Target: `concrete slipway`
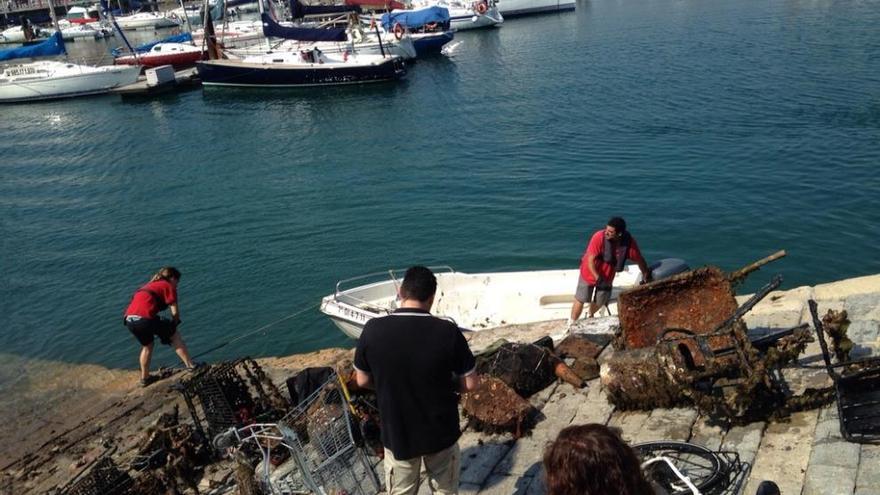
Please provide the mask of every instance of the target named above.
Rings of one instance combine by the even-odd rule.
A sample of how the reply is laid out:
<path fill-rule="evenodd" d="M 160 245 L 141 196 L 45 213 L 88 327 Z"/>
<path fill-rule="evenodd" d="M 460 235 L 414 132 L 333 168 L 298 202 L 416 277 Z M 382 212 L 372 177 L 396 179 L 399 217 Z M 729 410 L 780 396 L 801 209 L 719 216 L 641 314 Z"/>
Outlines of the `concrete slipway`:
<path fill-rule="evenodd" d="M 785 495 L 880 495 L 880 446 L 849 443 L 841 439 L 835 405 L 794 414 L 784 422 L 761 422 L 729 428 L 717 426 L 691 408 L 660 409 L 644 412 L 617 412 L 607 401 L 597 379 L 580 390 L 564 383 L 554 384 L 530 399 L 543 414 L 532 434 L 514 441 L 510 436 L 465 431 L 460 442 L 462 449 L 461 493 L 537 495 L 544 493 L 540 462 L 544 447 L 568 424 L 603 423 L 621 428 L 625 439 L 631 442 L 666 439 L 681 440 L 738 452 L 742 460 L 753 465 L 743 493 L 752 494 L 758 481 L 768 479 L 777 482 Z M 145 389 L 137 387 L 137 371 L 111 370 L 95 366 L 26 361 L 14 356 L 4 356 L 24 377 L 4 392 L 15 400 L 0 401 L 0 415 L 18 419 L 0 424 L 0 466 L 0 494 L 46 493 L 66 483 L 108 449 L 104 445 L 109 438 L 122 448 L 135 448 L 146 430 L 163 411 L 185 407 L 180 394 L 171 387 L 184 374 L 180 373 Z M 850 318 L 849 336 L 857 345 L 855 355 L 877 354 L 880 350 L 880 274 L 809 287 L 771 293 L 745 317 L 751 329 L 791 327 L 811 320 L 806 303 L 811 297 L 819 303 L 820 314 L 829 309 L 846 309 Z M 351 349 L 327 349 L 313 353 L 257 360 L 267 373 L 278 385 L 304 367 L 332 365 L 352 355 Z M 566 323 L 559 320 L 524 326 L 505 327 L 469 335 L 471 346 L 476 352 L 500 338 L 528 343 L 546 335 L 557 334 Z M 235 493 L 220 489 L 232 479 L 230 466 L 220 463 L 207 470 L 199 485 L 202 493 Z M 796 368 L 785 372 L 792 389 L 829 383 L 825 370 Z M 802 364 L 815 366 L 821 363 L 819 347 L 814 342 L 801 359 Z M 599 359 L 606 360 L 613 351 L 608 346 Z M 423 484 L 422 493 L 428 493 L 427 485 Z"/>

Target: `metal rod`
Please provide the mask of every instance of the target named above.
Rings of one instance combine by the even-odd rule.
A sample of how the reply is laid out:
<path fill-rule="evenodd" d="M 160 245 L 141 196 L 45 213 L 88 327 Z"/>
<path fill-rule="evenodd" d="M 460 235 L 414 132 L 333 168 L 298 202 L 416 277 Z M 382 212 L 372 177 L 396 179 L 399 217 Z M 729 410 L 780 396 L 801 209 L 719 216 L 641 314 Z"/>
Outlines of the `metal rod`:
<path fill-rule="evenodd" d="M 785 250 L 780 250 L 764 258 L 742 268 L 730 274 L 728 278 L 732 282 L 737 282 L 743 279 L 751 273 L 759 269 L 763 266 L 771 262 L 783 257 L 787 254 Z"/>

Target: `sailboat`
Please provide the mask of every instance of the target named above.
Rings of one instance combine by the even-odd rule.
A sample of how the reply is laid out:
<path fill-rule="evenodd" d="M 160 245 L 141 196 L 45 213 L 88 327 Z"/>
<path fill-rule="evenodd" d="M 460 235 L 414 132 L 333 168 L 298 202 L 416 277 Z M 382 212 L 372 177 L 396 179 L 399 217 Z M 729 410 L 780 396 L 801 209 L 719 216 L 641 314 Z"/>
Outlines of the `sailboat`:
<path fill-rule="evenodd" d="M 416 51 L 411 38 L 407 35 L 398 40 L 392 36 L 384 36 L 380 41 L 380 35 L 375 27 L 369 29 L 357 21 L 360 7 L 356 6 L 316 6 L 304 5 L 298 0 L 289 0 L 294 22 L 301 21 L 303 26 L 316 23 L 322 26 L 348 24 L 346 41 L 319 41 L 295 39 L 271 39 L 267 50 L 265 43 L 251 46 L 240 44 L 227 48 L 224 52 L 231 58 L 242 58 L 264 53 L 293 52 L 310 48 L 318 48 L 326 54 L 350 52 L 397 55 L 406 60 L 416 59 Z"/>
<path fill-rule="evenodd" d="M 396 80 L 402 78 L 406 72 L 405 62 L 399 57 L 383 52 L 379 54 L 369 54 L 345 51 L 341 53 L 324 53 L 319 47 L 310 47 L 301 50 L 277 52 L 271 51 L 238 59 L 217 59 L 197 62 L 198 72 L 204 86 L 283 87 L 294 87 L 359 84 Z M 315 42 L 328 41 L 343 42 L 347 40 L 346 30 L 342 28 L 319 29 L 286 27 L 279 24 L 263 10 L 263 4 L 259 1 L 263 32 L 267 39 L 276 38 Z"/>
<path fill-rule="evenodd" d="M 164 65 L 173 65 L 176 69 L 193 66 L 197 60 L 204 58 L 205 51 L 192 43 L 192 34 L 184 33 L 155 42 L 147 43 L 136 47 L 137 54 L 126 53 L 122 52 L 118 53 L 114 52 L 114 63 L 118 65 L 141 65 L 149 68 Z"/>
<path fill-rule="evenodd" d="M 140 67 L 118 66 L 94 66 L 75 64 L 64 61 L 45 60 L 8 65 L 0 68 L 0 103 L 19 102 L 63 98 L 104 93 L 115 87 L 133 83 L 138 79 Z M 0 62 L 25 58 L 60 55 L 67 54 L 61 32 L 57 30 L 51 38 L 38 44 L 0 51 Z"/>

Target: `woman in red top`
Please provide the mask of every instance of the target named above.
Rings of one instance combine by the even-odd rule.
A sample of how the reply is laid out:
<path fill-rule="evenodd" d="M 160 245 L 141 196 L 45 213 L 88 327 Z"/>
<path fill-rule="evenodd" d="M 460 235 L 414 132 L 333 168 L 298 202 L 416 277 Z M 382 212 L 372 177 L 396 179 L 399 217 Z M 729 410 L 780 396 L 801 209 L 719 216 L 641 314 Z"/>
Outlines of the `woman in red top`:
<path fill-rule="evenodd" d="M 148 283 L 136 290 L 124 314 L 125 325 L 142 346 L 139 360 L 141 372 L 141 385 L 145 387 L 159 378 L 149 373 L 150 363 L 154 345 L 154 336 L 158 336 L 163 344 L 171 345 L 187 368 L 193 368 L 194 364 L 190 357 L 186 346 L 177 330 L 180 318 L 177 294 L 177 288 L 181 274 L 176 268 L 169 266 L 160 269 Z M 167 308 L 171 312 L 172 320 L 160 317 L 159 313 Z"/>

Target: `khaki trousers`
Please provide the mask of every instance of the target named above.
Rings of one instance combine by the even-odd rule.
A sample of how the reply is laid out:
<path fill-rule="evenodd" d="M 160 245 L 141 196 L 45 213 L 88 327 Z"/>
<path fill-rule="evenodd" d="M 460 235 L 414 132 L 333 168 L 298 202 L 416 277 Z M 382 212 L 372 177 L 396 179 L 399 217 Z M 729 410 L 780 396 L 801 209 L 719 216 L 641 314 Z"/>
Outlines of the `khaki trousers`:
<path fill-rule="evenodd" d="M 460 470 L 460 450 L 457 442 L 452 446 L 437 453 L 406 460 L 395 459 L 393 454 L 389 449 L 385 449 L 384 465 L 386 481 L 386 491 L 388 495 L 416 495 L 420 485 L 420 473 L 423 460 L 431 490 L 434 494 L 449 495 L 454 495 L 458 493 Z"/>

